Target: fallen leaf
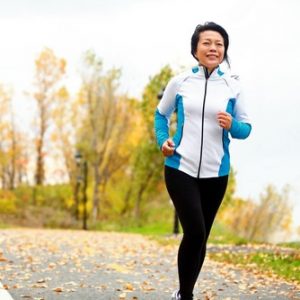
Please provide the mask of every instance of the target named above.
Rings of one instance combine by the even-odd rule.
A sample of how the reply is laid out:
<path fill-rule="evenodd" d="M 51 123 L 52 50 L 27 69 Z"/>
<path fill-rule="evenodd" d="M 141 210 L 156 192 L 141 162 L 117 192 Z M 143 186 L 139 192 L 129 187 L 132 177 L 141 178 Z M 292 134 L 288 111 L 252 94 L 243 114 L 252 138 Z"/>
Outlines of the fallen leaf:
<path fill-rule="evenodd" d="M 113 263 L 112 264 L 108 264 L 107 269 L 109 270 L 111 269 L 117 272 L 124 273 L 129 273 L 129 272 L 126 268 L 119 264 Z"/>
<path fill-rule="evenodd" d="M 56 264 L 54 263 L 49 263 L 48 268 L 52 269 L 56 267 Z"/>
<path fill-rule="evenodd" d="M 78 284 L 73 281 L 72 281 L 65 283 L 65 285 L 77 286 Z"/>
<path fill-rule="evenodd" d="M 47 281 L 44 279 L 41 279 L 37 280 L 37 283 L 45 283 Z"/>
<path fill-rule="evenodd" d="M 125 291 L 126 290 L 133 291 L 134 289 L 132 284 L 128 283 L 127 282 L 124 286 Z"/>
<path fill-rule="evenodd" d="M 7 262 L 9 260 L 5 258 L 6 257 L 1 256 L 0 258 L 0 262 Z"/>
<path fill-rule="evenodd" d="M 126 293 L 123 293 L 119 295 L 119 299 L 122 300 L 126 299 Z"/>
<path fill-rule="evenodd" d="M 48 288 L 48 285 L 46 284 L 34 284 L 30 287 L 35 288 Z"/>

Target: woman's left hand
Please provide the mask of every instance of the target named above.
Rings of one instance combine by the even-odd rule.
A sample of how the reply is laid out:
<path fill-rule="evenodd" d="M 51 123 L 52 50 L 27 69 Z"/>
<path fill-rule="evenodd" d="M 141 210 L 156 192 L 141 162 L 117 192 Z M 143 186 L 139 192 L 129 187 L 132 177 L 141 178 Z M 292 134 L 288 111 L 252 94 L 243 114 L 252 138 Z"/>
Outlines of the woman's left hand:
<path fill-rule="evenodd" d="M 219 112 L 217 115 L 217 119 L 220 126 L 225 129 L 228 130 L 231 128 L 232 121 L 232 117 L 229 113 L 225 112 Z"/>

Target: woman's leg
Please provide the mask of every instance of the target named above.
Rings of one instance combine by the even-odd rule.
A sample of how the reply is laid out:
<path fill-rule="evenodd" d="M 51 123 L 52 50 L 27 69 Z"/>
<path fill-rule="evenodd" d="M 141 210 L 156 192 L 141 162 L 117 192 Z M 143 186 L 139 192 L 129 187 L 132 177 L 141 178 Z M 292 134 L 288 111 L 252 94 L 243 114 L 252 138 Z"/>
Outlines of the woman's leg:
<path fill-rule="evenodd" d="M 191 300 L 193 297 L 193 289 L 199 273 L 199 267 L 202 258 L 200 254 L 206 241 L 206 232 L 200 197 L 200 193 L 198 180 L 178 170 L 167 167 L 165 169 L 165 177 L 167 189 L 176 209 L 180 221 L 183 229 L 183 236 L 178 253 L 178 269 L 180 288 L 180 293 L 182 300 Z"/>
<path fill-rule="evenodd" d="M 203 211 L 204 220 L 206 231 L 206 239 L 202 249 L 201 250 L 201 258 L 197 269 L 199 274 L 202 267 L 205 258 L 206 252 L 206 243 L 208 238 L 216 215 L 225 194 L 228 181 L 228 176 L 223 176 L 216 178 L 209 178 L 199 179 L 200 190 L 202 211 Z"/>

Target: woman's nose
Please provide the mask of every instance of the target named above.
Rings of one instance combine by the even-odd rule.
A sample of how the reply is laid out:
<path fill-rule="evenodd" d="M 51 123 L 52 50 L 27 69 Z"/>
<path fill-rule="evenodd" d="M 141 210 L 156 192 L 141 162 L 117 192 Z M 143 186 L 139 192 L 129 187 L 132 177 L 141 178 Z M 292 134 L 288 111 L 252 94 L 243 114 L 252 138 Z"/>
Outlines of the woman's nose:
<path fill-rule="evenodd" d="M 211 43 L 209 50 L 212 51 L 216 51 L 216 45 L 212 44 Z"/>

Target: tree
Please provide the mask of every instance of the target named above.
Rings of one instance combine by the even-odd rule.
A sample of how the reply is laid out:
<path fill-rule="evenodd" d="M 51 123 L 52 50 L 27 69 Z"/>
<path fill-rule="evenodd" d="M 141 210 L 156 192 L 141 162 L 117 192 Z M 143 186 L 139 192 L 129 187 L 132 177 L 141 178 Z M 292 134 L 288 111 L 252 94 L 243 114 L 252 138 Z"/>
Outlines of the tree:
<path fill-rule="evenodd" d="M 14 113 L 12 107 L 12 93 L 11 89 L 4 85 L 0 84 L 0 112 L 1 116 L 0 123 L 0 170 L 1 184 L 2 188 L 6 189 L 14 189 L 16 184 L 20 183 L 24 174 L 26 177 L 26 170 L 27 160 L 25 156 L 25 145 L 24 140 L 25 138 L 23 134 L 17 130 L 14 119 Z"/>
<path fill-rule="evenodd" d="M 141 207 L 143 199 L 150 195 L 153 191 L 157 189 L 158 183 L 162 180 L 163 158 L 157 146 L 153 128 L 154 126 L 154 113 L 159 100 L 158 96 L 172 76 L 173 72 L 169 66 L 165 66 L 152 78 L 150 80 L 147 86 L 145 87 L 142 100 L 139 106 L 143 129 L 142 137 L 132 158 L 130 168 L 131 180 L 124 198 L 124 207 L 121 213 L 125 214 L 130 208 L 130 199 L 133 199 L 134 204 L 134 214 L 136 219 L 139 220 L 141 213 Z"/>
<path fill-rule="evenodd" d="M 10 146 L 9 138 L 11 131 L 11 124 L 10 120 L 11 106 L 10 107 L 11 99 L 11 92 L 5 86 L 1 85 L 0 88 L 0 111 L 1 115 L 0 124 L 0 151 L 1 173 L 1 184 L 4 189 L 8 187 L 11 182 L 11 177 L 8 173 L 13 173 L 15 165 L 13 165 L 11 169 L 11 162 L 9 158 L 9 150 Z M 10 177 L 10 181 L 9 178 Z"/>
<path fill-rule="evenodd" d="M 103 193 L 107 182 L 114 172 L 123 166 L 128 159 L 128 154 L 121 151 L 126 135 L 128 129 L 129 115 L 126 111 L 126 96 L 119 95 L 118 91 L 120 74 L 120 69 L 113 68 L 104 72 L 102 61 L 91 49 L 84 54 L 82 71 L 81 75 L 82 81 L 82 86 L 80 92 L 79 100 L 82 104 L 83 119 L 81 131 L 78 140 L 79 147 L 81 147 L 92 168 L 93 184 L 93 220 L 97 219 L 100 209 L 100 193 Z"/>
<path fill-rule="evenodd" d="M 37 104 L 36 135 L 35 143 L 37 159 L 36 160 L 35 183 L 38 185 L 42 185 L 44 181 L 45 177 L 44 162 L 46 150 L 45 147 L 45 136 L 50 125 L 51 113 L 53 105 L 60 81 L 65 73 L 66 63 L 64 59 L 56 57 L 53 51 L 46 47 L 38 56 L 35 62 L 35 87 L 34 98 Z"/>
<path fill-rule="evenodd" d="M 236 185 L 236 172 L 235 172 L 233 167 L 231 165 L 231 169 L 229 174 L 227 188 L 226 187 L 226 192 L 222 201 L 222 203 L 219 210 L 216 218 L 221 222 L 223 222 L 228 216 L 228 212 L 231 208 L 236 206 L 237 204 L 237 198 L 235 197 Z"/>
<path fill-rule="evenodd" d="M 74 173 L 75 165 L 74 158 L 76 137 L 76 133 L 78 130 L 80 125 L 77 121 L 78 113 L 79 108 L 77 104 L 71 101 L 69 93 L 66 87 L 61 87 L 57 92 L 55 98 L 56 100 L 53 107 L 51 116 L 54 122 L 55 128 L 52 134 L 52 140 L 54 143 L 54 147 L 53 152 L 57 149 L 56 153 L 57 159 L 62 159 L 67 173 L 68 179 L 71 183 L 75 181 L 75 171 Z"/>
<path fill-rule="evenodd" d="M 228 179 L 228 183 L 226 191 L 224 198 L 222 202 L 222 205 L 220 209 L 221 211 L 225 209 L 232 204 L 234 200 L 234 196 L 236 189 L 236 172 L 235 172 L 233 167 L 231 166 L 230 174 L 229 175 Z"/>
<path fill-rule="evenodd" d="M 260 203 L 255 208 L 249 222 L 247 233 L 247 238 L 252 241 L 254 240 L 263 241 L 268 241 L 268 239 L 272 238 L 272 235 L 282 230 L 289 232 L 292 221 L 292 212 L 291 205 L 289 202 L 289 187 L 287 186 L 284 187 L 281 193 L 272 185 L 267 185 L 265 192 L 261 194 L 260 199 Z"/>
<path fill-rule="evenodd" d="M 289 187 L 287 186 L 280 192 L 272 185 L 268 185 L 264 193 L 261 194 L 259 204 L 251 200 L 235 199 L 232 205 L 227 207 L 223 213 L 224 220 L 237 234 L 251 241 L 258 241 L 262 242 L 270 241 L 278 232 L 289 232 L 292 224 L 292 210 L 289 198 Z"/>

